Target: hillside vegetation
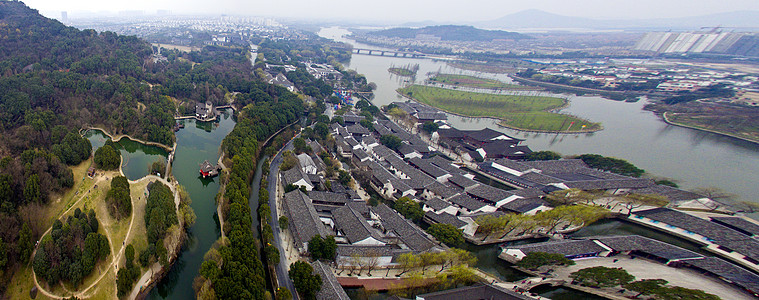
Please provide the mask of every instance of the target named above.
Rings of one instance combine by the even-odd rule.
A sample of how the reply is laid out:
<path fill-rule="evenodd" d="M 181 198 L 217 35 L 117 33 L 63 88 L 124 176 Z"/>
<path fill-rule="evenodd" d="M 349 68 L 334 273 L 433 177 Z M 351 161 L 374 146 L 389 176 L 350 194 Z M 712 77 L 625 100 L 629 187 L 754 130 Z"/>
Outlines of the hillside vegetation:
<path fill-rule="evenodd" d="M 472 26 L 448 25 L 442 25 L 440 26 L 429 26 L 421 28 L 393 28 L 379 31 L 369 32 L 368 34 L 388 37 L 405 38 L 415 38 L 420 34 L 436 36 L 445 41 L 491 41 L 497 39 L 531 39 L 532 37 L 518 33 L 498 30 L 485 30 L 476 28 Z"/>

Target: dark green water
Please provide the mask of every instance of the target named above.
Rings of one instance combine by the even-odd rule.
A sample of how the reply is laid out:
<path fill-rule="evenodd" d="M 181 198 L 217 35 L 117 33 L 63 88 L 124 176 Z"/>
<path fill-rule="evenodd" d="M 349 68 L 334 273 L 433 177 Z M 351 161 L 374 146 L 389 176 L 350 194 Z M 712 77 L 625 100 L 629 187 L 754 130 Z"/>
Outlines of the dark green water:
<path fill-rule="evenodd" d="M 194 120 L 185 121 L 185 128 L 176 133 L 177 141 L 177 147 L 172 172 L 179 183 L 185 187 L 193 202 L 191 206 L 197 216 L 195 225 L 191 228 L 188 234 L 188 240 L 174 265 L 167 276 L 163 278 L 151 292 L 148 298 L 153 299 L 194 299 L 194 292 L 192 286 L 192 281 L 197 274 L 204 255 L 220 235 L 218 220 L 216 215 L 215 197 L 219 189 L 218 178 L 208 179 L 203 179 L 199 176 L 198 167 L 205 159 L 215 163 L 219 156 L 219 147 L 223 139 L 233 128 L 235 124 L 230 114 L 222 115 L 218 122 L 197 124 Z"/>
<path fill-rule="evenodd" d="M 126 177 L 131 180 L 135 180 L 148 175 L 150 166 L 154 161 L 161 161 L 165 163 L 168 155 L 167 151 L 162 148 L 143 144 L 127 138 L 122 138 L 119 142 L 115 143 L 122 156 L 122 169 Z M 104 145 L 106 140 L 109 139 L 104 133 L 98 130 L 88 130 L 85 135 L 91 143 L 94 151 Z"/>

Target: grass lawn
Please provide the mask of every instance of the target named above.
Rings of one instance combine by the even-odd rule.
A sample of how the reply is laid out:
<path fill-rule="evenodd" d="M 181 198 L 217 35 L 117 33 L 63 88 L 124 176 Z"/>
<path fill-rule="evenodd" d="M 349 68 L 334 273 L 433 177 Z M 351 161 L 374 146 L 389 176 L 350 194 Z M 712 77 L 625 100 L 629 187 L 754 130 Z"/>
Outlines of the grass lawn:
<path fill-rule="evenodd" d="M 496 80 L 465 75 L 449 74 L 438 74 L 428 80 L 448 85 L 478 88 L 513 90 L 535 90 L 538 88 L 514 84 L 509 84 Z"/>
<path fill-rule="evenodd" d="M 403 95 L 448 112 L 471 117 L 491 117 L 501 119 L 501 124 L 507 127 L 524 130 L 557 132 L 555 131 L 575 132 L 601 130 L 601 123 L 595 123 L 570 115 L 550 112 L 550 110 L 561 108 L 566 104 L 566 100 L 553 97 L 535 96 L 500 95 L 470 92 L 418 85 L 413 85 L 397 91 Z"/>

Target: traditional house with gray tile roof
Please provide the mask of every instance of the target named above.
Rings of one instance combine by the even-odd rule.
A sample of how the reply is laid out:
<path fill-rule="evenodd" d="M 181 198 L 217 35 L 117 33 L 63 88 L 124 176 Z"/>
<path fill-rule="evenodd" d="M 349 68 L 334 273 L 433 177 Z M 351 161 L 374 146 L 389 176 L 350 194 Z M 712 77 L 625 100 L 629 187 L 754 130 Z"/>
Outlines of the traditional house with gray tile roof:
<path fill-rule="evenodd" d="M 473 236 L 476 231 L 477 227 L 469 224 L 455 216 L 446 212 L 436 213 L 430 211 L 425 213 L 423 220 L 429 224 L 447 224 L 451 225 L 460 230 L 465 234 L 469 236 Z"/>
<path fill-rule="evenodd" d="M 416 252 L 422 252 L 430 250 L 436 247 L 435 243 L 430 239 L 427 236 L 423 231 L 392 209 L 383 204 L 371 208 L 373 215 L 379 220 L 380 220 L 385 231 L 386 236 L 391 235 L 396 237 L 402 241 L 403 246 Z"/>
<path fill-rule="evenodd" d="M 309 155 L 305 153 L 302 153 L 296 156 L 299 162 L 299 164 L 304 173 L 309 174 L 316 174 L 318 170 L 317 166 L 313 160 Z"/>
<path fill-rule="evenodd" d="M 306 253 L 308 250 L 308 243 L 314 236 L 319 235 L 326 237 L 329 233 L 320 219 L 310 199 L 307 195 L 303 194 L 300 190 L 295 190 L 284 195 L 284 210 L 290 224 L 289 229 L 292 233 L 296 248 L 301 253 Z"/>
<path fill-rule="evenodd" d="M 300 187 L 304 187 L 307 191 L 311 191 L 314 187 L 308 175 L 309 174 L 304 173 L 302 169 L 297 166 L 295 166 L 289 170 L 285 171 L 281 173 L 282 181 L 285 186 L 291 184 Z"/>
<path fill-rule="evenodd" d="M 333 217 L 338 236 L 345 236 L 351 245 L 367 245 L 380 246 L 385 244 L 377 230 L 371 227 L 367 222 L 365 218 L 361 213 L 354 210 L 349 206 L 345 206 L 333 211 Z"/>
<path fill-rule="evenodd" d="M 447 201 L 441 199 L 437 197 L 430 198 L 432 199 L 424 201 L 423 207 L 423 211 L 428 212 L 433 212 L 437 213 L 444 212 L 454 215 L 458 213 L 458 209 L 451 203 Z"/>

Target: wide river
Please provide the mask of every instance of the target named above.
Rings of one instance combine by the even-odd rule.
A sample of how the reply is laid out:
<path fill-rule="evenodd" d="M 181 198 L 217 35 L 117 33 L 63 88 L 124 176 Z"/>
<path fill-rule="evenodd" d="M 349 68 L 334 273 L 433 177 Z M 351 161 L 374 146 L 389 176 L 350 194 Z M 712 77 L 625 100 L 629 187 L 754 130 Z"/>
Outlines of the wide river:
<path fill-rule="evenodd" d="M 570 99 L 570 106 L 561 111 L 601 123 L 605 130 L 588 134 L 558 134 L 528 133 L 498 126 L 496 120 L 484 118 L 471 118 L 449 115 L 449 123 L 460 129 L 474 129 L 491 128 L 519 138 L 527 139 L 524 143 L 534 150 L 551 150 L 566 155 L 594 153 L 626 159 L 654 176 L 673 178 L 684 190 L 699 187 L 716 187 L 738 196 L 740 200 L 759 202 L 759 145 L 710 133 L 668 125 L 652 113 L 642 109 L 646 99 L 633 103 L 615 101 L 595 96 L 578 96 L 562 94 L 554 96 Z M 415 83 L 422 83 L 430 72 L 438 72 L 474 75 L 512 82 L 505 74 L 476 73 L 451 67 L 444 61 L 362 55 L 354 54 L 347 67 L 365 75 L 369 82 L 374 82 L 378 85 L 373 103 L 379 106 L 402 100 L 395 90 L 414 81 L 390 74 L 387 69 L 393 66 L 419 65 L 419 70 L 415 79 Z M 322 28 L 318 34 L 323 37 L 352 44 L 357 48 L 381 49 L 374 46 L 357 43 L 344 37 L 349 31 L 336 27 Z"/>

